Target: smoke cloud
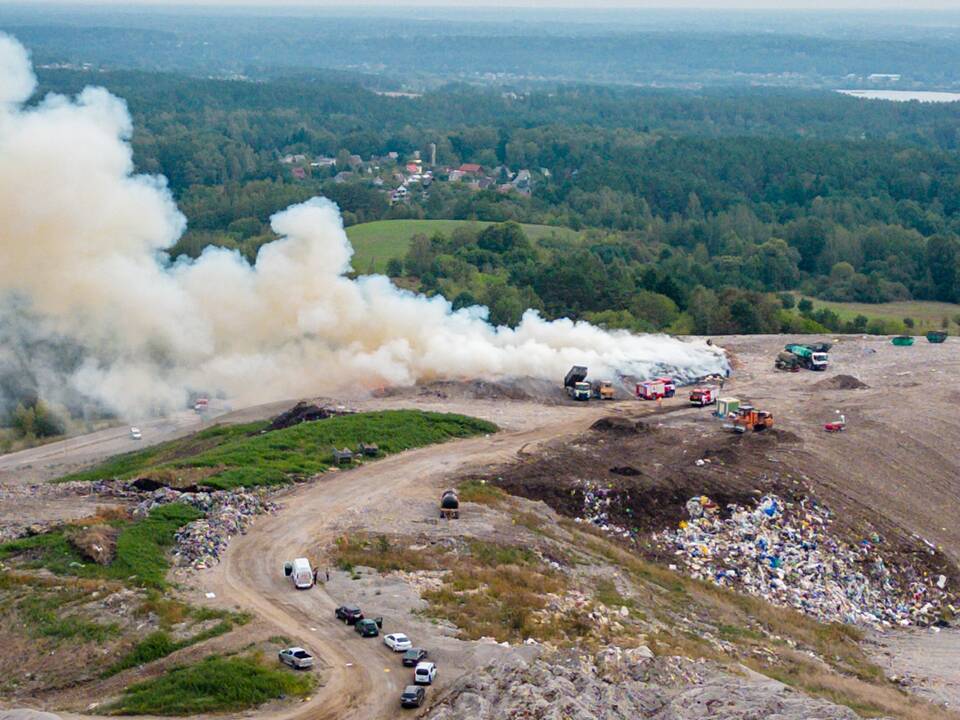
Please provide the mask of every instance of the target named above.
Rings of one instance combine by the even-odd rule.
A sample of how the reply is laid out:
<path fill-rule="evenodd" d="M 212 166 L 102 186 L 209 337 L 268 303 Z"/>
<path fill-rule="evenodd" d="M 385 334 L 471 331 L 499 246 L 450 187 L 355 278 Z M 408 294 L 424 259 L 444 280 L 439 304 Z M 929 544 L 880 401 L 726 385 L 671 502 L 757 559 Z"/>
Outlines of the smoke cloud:
<path fill-rule="evenodd" d="M 24 306 L 43 321 L 29 324 L 73 348 L 59 389 L 47 381 L 42 393 L 78 392 L 127 415 L 184 406 L 188 388 L 219 391 L 243 403 L 327 392 L 350 386 L 408 385 L 421 380 L 529 376 L 559 380 L 573 363 L 604 372 L 619 371 L 642 377 L 667 370 L 687 379 L 726 369 L 723 353 L 703 343 L 606 331 L 582 322 L 546 321 L 530 310 L 516 328 L 490 326 L 485 307 L 456 310 L 442 297 L 428 298 L 398 289 L 383 275 L 347 279 L 352 251 L 335 204 L 318 198 L 276 213 L 270 223 L 280 239 L 262 247 L 253 266 L 234 251 L 210 247 L 197 260 L 171 259 L 166 254 L 187 225 L 162 178 L 135 174 L 130 144 L 131 121 L 124 102 L 100 88 L 87 88 L 74 99 L 51 94 L 34 107 L 25 106 L 36 85 L 26 52 L 16 41 L 0 34 L 0 301 L 0 327 L 23 326 Z"/>

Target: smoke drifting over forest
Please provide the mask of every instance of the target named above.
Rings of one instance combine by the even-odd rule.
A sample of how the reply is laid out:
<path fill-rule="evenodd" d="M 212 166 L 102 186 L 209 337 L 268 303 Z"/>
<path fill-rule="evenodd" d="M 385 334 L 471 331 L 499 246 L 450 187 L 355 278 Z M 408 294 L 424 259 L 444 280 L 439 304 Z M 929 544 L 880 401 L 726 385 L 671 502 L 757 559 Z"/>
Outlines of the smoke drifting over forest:
<path fill-rule="evenodd" d="M 35 106 L 25 107 L 36 85 L 26 51 L 13 39 L 0 35 L 0 332 L 6 342 L 0 357 L 0 402 L 9 402 L 27 386 L 52 399 L 87 397 L 126 415 L 182 407 L 189 388 L 221 392 L 244 403 L 332 391 L 342 387 L 413 383 L 419 380 L 527 376 L 560 379 L 572 363 L 643 377 L 664 370 L 689 378 L 723 370 L 727 363 L 721 352 L 703 343 L 606 331 L 585 323 L 562 320 L 548 322 L 529 310 L 516 328 L 491 327 L 481 306 L 454 311 L 443 297 L 429 298 L 398 289 L 384 276 L 345 277 L 352 253 L 336 206 L 319 197 L 274 214 L 270 225 L 281 238 L 262 247 L 253 266 L 234 251 L 210 247 L 196 260 L 170 259 L 166 253 L 186 227 L 163 178 L 135 174 L 129 138 L 133 128 L 124 102 L 100 88 L 87 88 L 75 98 L 48 96 Z M 33 367 L 30 378 L 10 379 Z"/>

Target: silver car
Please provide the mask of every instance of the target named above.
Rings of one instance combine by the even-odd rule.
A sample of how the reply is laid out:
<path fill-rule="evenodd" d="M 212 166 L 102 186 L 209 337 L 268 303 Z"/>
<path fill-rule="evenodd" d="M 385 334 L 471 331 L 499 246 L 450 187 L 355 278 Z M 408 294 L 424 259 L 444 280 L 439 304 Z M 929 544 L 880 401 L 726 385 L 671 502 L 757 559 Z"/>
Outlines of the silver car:
<path fill-rule="evenodd" d="M 292 647 L 279 652 L 279 659 L 282 663 L 286 664 L 295 669 L 308 669 L 314 666 L 314 657 L 302 648 L 298 647 Z"/>

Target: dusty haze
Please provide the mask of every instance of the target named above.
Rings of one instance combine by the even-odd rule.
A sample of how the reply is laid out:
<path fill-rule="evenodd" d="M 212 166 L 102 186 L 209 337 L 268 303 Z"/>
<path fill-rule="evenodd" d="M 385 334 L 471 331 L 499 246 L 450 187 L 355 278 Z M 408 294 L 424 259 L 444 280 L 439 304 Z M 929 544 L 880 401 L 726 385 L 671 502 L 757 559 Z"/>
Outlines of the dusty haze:
<path fill-rule="evenodd" d="M 529 310 L 516 328 L 491 327 L 481 306 L 457 311 L 442 297 L 427 298 L 398 289 L 383 275 L 346 279 L 352 253 L 336 205 L 319 197 L 274 214 L 270 223 L 280 239 L 262 247 L 253 266 L 234 251 L 209 247 L 198 260 L 170 260 L 164 251 L 174 244 L 186 226 L 162 178 L 133 174 L 130 118 L 124 103 L 101 88 L 88 88 L 74 99 L 51 95 L 34 108 L 22 107 L 36 86 L 26 52 L 13 39 L 0 35 L 0 243 L 5 261 L 0 266 L 0 328 L 29 327 L 35 347 L 70 345 L 74 359 L 63 373 L 36 373 L 41 396 L 58 397 L 69 391 L 93 398 L 128 416 L 183 406 L 189 388 L 221 392 L 243 403 L 326 392 L 348 385 L 412 384 L 418 380 L 531 376 L 560 380 L 571 364 L 584 364 L 603 374 L 620 370 L 640 377 L 667 371 L 687 379 L 727 368 L 721 351 L 700 342 L 683 342 L 663 336 L 637 336 L 564 320 L 548 322 Z M 65 367 L 55 359 L 35 357 L 23 350 L 13 353 L 33 365 Z"/>

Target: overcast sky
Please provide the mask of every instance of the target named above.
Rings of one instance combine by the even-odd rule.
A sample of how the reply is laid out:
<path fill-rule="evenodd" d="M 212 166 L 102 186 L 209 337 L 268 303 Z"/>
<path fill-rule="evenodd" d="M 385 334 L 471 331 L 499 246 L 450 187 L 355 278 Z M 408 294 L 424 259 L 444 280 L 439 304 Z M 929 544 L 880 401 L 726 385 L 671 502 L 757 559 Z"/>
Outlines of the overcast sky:
<path fill-rule="evenodd" d="M 585 9 L 596 8 L 731 9 L 778 10 L 791 9 L 814 10 L 897 10 L 904 12 L 911 10 L 960 10 L 960 0 L 597 0 L 593 3 L 582 0 L 451 0 L 393 0 L 389 3 L 382 0 L 350 0 L 349 4 L 340 0 L 285 0 L 273 3 L 263 0 L 143 0 L 12 0 L 0 0 L 0 4 L 10 3 L 34 5 L 51 4 L 133 5 L 154 6 L 232 6 L 255 7 L 285 6 L 331 8 L 346 10 L 353 6 L 416 7 L 434 7 L 476 9 L 482 7 L 568 8 Z"/>

